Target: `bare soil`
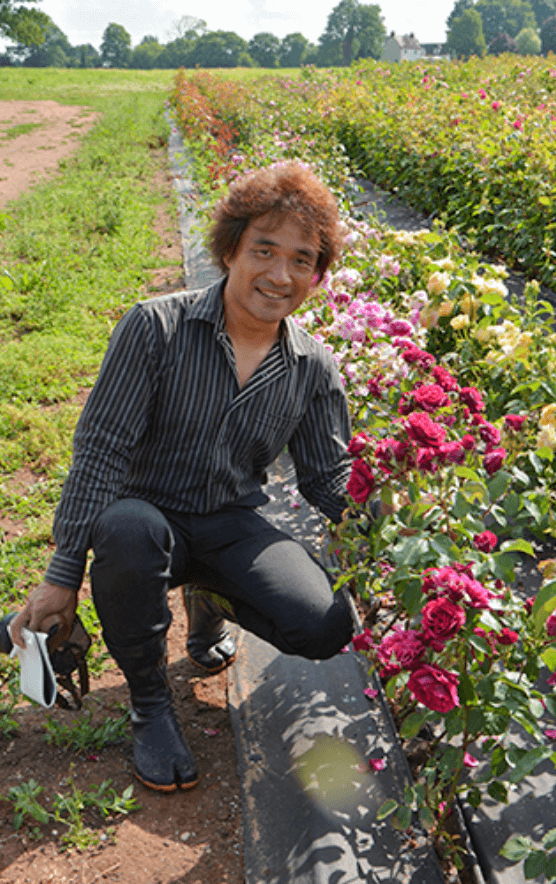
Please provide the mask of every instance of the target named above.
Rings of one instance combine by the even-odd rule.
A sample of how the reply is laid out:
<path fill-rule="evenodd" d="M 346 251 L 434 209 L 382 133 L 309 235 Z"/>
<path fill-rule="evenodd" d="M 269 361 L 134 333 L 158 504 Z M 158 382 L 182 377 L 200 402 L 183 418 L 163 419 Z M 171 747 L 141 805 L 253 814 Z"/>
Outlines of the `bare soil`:
<path fill-rule="evenodd" d="M 187 624 L 179 590 L 172 591 L 170 602 L 174 618 L 169 634 L 169 674 L 174 690 L 178 716 L 199 767 L 201 781 L 193 791 L 161 794 L 148 789 L 135 779 L 131 769 L 131 741 L 87 755 L 59 749 L 45 741 L 46 711 L 23 701 L 16 711 L 20 729 L 14 738 L 0 737 L 0 794 L 6 796 L 11 788 L 33 779 L 44 788 L 38 800 L 48 809 L 57 793 L 69 794 L 71 778 L 81 791 L 108 780 L 119 795 L 131 784 L 141 809 L 131 814 L 104 821 L 93 811 L 83 811 L 84 824 L 99 833 L 98 845 L 82 850 L 61 851 L 61 839 L 67 827 L 56 822 L 40 827 L 32 820 L 15 831 L 12 802 L 0 799 L 0 884 L 47 884 L 114 882 L 121 884 L 244 884 L 241 835 L 242 813 L 236 754 L 228 707 L 226 672 L 208 678 L 185 657 Z M 69 155 L 77 144 L 77 139 L 95 120 L 86 108 L 66 107 L 50 102 L 0 102 L 0 204 L 4 205 L 37 182 L 42 175 L 56 173 L 58 160 Z M 155 227 L 160 236 L 160 253 L 167 265 L 154 272 L 142 296 L 155 296 L 182 288 L 181 243 L 171 199 L 172 180 L 168 172 L 164 150 L 153 150 L 153 177 L 168 195 L 168 209 L 159 209 Z M 85 706 L 93 711 L 93 724 L 99 724 L 108 716 L 120 717 L 122 704 L 128 707 L 128 693 L 122 674 L 115 666 L 93 681 Z M 0 542 L 23 535 L 26 527 L 0 515 Z M 82 713 L 53 708 L 51 717 L 69 725 Z M 32 121 L 41 125 L 14 138 L 5 137 L 9 128 Z M 38 479 L 33 473 L 22 470 L 14 480 L 23 490 Z"/>

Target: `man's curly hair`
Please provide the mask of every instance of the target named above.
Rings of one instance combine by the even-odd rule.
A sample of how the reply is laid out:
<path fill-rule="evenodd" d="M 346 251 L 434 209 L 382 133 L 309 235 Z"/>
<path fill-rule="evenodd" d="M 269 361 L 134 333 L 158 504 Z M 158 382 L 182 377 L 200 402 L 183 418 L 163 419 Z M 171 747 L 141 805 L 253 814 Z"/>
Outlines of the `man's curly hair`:
<path fill-rule="evenodd" d="M 233 258 L 244 232 L 252 220 L 268 215 L 278 224 L 285 218 L 297 222 L 307 237 L 315 237 L 320 244 L 316 270 L 319 282 L 323 277 L 327 269 L 340 255 L 345 234 L 335 198 L 330 191 L 305 164 L 294 161 L 287 161 L 249 173 L 231 184 L 227 195 L 216 204 L 212 217 L 212 227 L 208 236 L 208 244 L 218 266 L 226 273 L 227 269 L 225 261 Z"/>

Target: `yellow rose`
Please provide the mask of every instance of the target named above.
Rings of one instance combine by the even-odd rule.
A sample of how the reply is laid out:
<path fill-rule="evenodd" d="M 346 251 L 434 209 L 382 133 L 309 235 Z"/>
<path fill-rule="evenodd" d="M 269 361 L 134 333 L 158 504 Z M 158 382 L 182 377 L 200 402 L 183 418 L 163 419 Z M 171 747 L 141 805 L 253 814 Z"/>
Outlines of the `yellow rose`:
<path fill-rule="evenodd" d="M 423 328 L 428 329 L 434 328 L 438 325 L 439 311 L 433 308 L 431 304 L 427 304 L 420 310 L 420 323 Z"/>
<path fill-rule="evenodd" d="M 492 333 L 491 328 L 478 328 L 475 332 L 475 337 L 480 343 L 485 345 L 489 342 L 492 337 Z"/>
<path fill-rule="evenodd" d="M 553 425 L 547 425 L 538 433 L 537 440 L 537 448 L 547 447 L 551 449 L 556 449 L 556 427 Z"/>
<path fill-rule="evenodd" d="M 450 283 L 450 275 L 446 272 L 439 272 L 437 271 L 431 275 L 427 284 L 427 290 L 430 295 L 438 295 L 442 294 L 448 290 Z"/>
<path fill-rule="evenodd" d="M 549 426 L 556 427 L 556 404 L 551 404 L 544 407 L 541 412 L 541 416 L 539 420 L 539 425 L 543 427 Z"/>
<path fill-rule="evenodd" d="M 450 320 L 450 324 L 454 330 L 461 330 L 469 325 L 470 321 L 468 316 L 465 314 L 461 314 L 456 316 Z"/>
<path fill-rule="evenodd" d="M 451 301 L 444 301 L 439 305 L 438 312 L 439 316 L 445 317 L 450 315 L 453 311 L 454 303 Z"/>

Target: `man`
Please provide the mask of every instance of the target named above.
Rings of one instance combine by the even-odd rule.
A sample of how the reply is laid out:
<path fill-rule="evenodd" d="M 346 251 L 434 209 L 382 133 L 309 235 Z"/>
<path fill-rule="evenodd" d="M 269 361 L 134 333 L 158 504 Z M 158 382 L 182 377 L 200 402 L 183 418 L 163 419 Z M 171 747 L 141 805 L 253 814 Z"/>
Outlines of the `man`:
<path fill-rule="evenodd" d="M 113 334 L 101 370 L 76 429 L 73 461 L 56 514 L 54 532 L 57 548 L 44 578 L 12 625 L 13 640 L 21 645 L 22 626 L 36 630 L 55 615 L 68 627 L 73 620 L 89 548 L 95 553 L 91 570 L 92 592 L 106 644 L 126 677 L 131 693 L 134 773 L 147 786 L 162 791 L 192 788 L 198 781 L 197 768 L 177 723 L 165 669 L 166 635 L 171 619 L 166 598 L 169 588 L 195 583 L 224 597 L 228 616 L 284 652 L 318 660 L 334 655 L 349 641 L 352 631 L 351 613 L 341 593 L 334 596 L 327 573 L 299 544 L 269 524 L 256 509 L 269 500 L 262 491 L 267 468 L 287 444 L 294 461 L 301 493 L 334 521 L 340 520 L 351 462 L 346 450 L 350 433 L 347 406 L 342 384 L 330 353 L 290 318 L 339 254 L 344 236 L 335 199 L 305 165 L 289 162 L 250 174 L 234 183 L 215 211 L 210 239 L 212 253 L 226 277 L 201 292 L 183 292 L 138 304 L 121 319 Z M 189 620 L 188 654 L 205 671 L 218 671 L 235 659 L 235 647 L 213 598 L 197 590 L 185 596 Z"/>

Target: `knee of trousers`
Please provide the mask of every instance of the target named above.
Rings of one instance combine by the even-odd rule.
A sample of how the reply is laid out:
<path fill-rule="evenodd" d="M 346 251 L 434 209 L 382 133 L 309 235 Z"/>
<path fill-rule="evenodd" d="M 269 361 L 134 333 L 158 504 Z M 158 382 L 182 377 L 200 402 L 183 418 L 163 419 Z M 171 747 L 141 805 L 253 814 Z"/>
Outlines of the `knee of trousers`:
<path fill-rule="evenodd" d="M 333 604 L 323 617 L 313 617 L 304 629 L 296 631 L 295 637 L 288 637 L 293 653 L 308 659 L 329 659 L 341 651 L 350 642 L 354 629 L 353 620 L 348 606 L 341 597 L 336 596 Z"/>
<path fill-rule="evenodd" d="M 146 501 L 131 499 L 117 500 L 109 506 L 96 518 L 92 533 L 92 544 L 94 555 L 92 572 L 109 571 L 113 579 L 118 575 L 121 579 L 125 574 L 132 580 L 150 573 L 163 574 L 170 568 L 174 539 L 169 525 L 162 513 L 154 506 Z"/>

